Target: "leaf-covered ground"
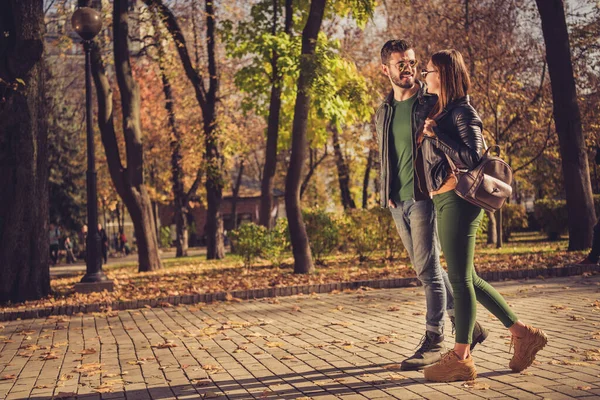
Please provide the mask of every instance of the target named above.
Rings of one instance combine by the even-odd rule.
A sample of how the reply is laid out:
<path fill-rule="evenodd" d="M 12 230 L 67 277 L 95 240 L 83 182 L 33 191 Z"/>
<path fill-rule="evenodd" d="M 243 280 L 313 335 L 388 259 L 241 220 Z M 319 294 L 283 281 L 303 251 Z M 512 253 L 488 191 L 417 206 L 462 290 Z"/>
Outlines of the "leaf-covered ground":
<path fill-rule="evenodd" d="M 228 256 L 222 261 L 207 261 L 202 257 L 166 260 L 162 270 L 153 272 L 139 273 L 135 264 L 111 266 L 104 271 L 115 282 L 115 290 L 111 293 L 77 294 L 73 292 L 73 285 L 81 280 L 81 276 L 56 279 L 51 282 L 54 295 L 43 300 L 0 308 L 0 311 L 23 309 L 37 307 L 77 305 L 108 301 L 151 299 L 172 296 L 286 286 L 377 279 L 411 277 L 415 275 L 405 254 L 398 260 L 390 261 L 382 259 L 383 254 L 373 254 L 370 260 L 360 263 L 355 256 L 340 254 L 326 258 L 325 265 L 317 265 L 315 273 L 308 275 L 293 275 L 292 258 L 287 259 L 285 264 L 280 268 L 269 266 L 263 261 L 258 261 L 256 266 L 248 269 L 243 267 L 240 259 L 236 256 Z M 558 267 L 578 262 L 585 256 L 586 252 L 566 252 L 567 244 L 565 240 L 557 242 L 545 242 L 540 234 L 519 234 L 501 249 L 478 243 L 475 265 L 479 271 L 514 270 Z"/>

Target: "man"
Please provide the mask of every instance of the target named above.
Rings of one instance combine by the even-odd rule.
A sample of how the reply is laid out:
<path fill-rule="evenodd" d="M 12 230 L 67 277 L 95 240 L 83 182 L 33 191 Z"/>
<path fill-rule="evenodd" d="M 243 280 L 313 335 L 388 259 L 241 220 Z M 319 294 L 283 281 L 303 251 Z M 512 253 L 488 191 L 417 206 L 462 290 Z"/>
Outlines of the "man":
<path fill-rule="evenodd" d="M 102 258 L 105 265 L 106 263 L 107 265 L 109 244 L 108 239 L 106 232 L 100 223 L 99 225 L 98 223 L 98 234 L 100 238 L 101 242 L 101 246 Z"/>
<path fill-rule="evenodd" d="M 403 361 L 401 365 L 401 370 L 416 370 L 438 362 L 445 350 L 443 330 L 444 326 L 443 316 L 446 308 L 453 322 L 453 297 L 449 280 L 439 261 L 439 248 L 435 213 L 433 203 L 425 186 L 423 167 L 418 146 L 418 136 L 429 113 L 437 100 L 437 96 L 428 94 L 424 83 L 416 79 L 417 63 L 413 47 L 404 40 L 389 40 L 381 50 L 381 69 L 391 82 L 392 90 L 376 112 L 376 126 L 380 157 L 381 206 L 389 208 L 403 243 L 425 291 L 427 309 L 426 320 L 426 332 L 419 348 L 414 355 Z M 474 330 L 472 347 L 484 341 L 489 333 L 476 322 Z"/>

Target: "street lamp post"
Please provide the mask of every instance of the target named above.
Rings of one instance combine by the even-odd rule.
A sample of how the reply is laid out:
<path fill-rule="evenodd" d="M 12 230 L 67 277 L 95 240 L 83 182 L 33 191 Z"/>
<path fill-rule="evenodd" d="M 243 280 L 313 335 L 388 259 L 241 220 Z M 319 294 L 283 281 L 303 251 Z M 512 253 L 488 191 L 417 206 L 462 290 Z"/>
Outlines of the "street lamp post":
<path fill-rule="evenodd" d="M 81 282 L 75 285 L 75 290 L 79 292 L 89 292 L 107 290 L 111 291 L 113 287 L 113 282 L 109 280 L 102 270 L 101 240 L 98 229 L 98 215 L 95 158 L 95 149 L 93 133 L 91 70 L 91 55 L 92 41 L 100 31 L 102 27 L 101 15 L 97 10 L 87 7 L 80 7 L 74 13 L 71 20 L 73 28 L 83 40 L 85 55 L 85 79 L 86 101 L 86 116 L 87 150 L 88 166 L 86 175 L 87 179 L 87 199 L 88 231 L 86 247 L 86 273 Z"/>

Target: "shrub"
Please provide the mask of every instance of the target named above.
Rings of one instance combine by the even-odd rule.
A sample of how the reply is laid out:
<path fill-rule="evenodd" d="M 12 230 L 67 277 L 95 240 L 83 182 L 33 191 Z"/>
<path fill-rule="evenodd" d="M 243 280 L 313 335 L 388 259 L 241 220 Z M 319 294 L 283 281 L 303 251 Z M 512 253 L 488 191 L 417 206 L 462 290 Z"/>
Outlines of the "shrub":
<path fill-rule="evenodd" d="M 245 267 L 249 268 L 257 258 L 261 256 L 267 240 L 266 238 L 268 234 L 267 229 L 263 226 L 255 224 L 251 222 L 245 222 L 238 229 L 228 232 L 228 236 L 233 243 L 234 243 L 235 253 L 241 255 Z"/>
<path fill-rule="evenodd" d="M 488 225 L 489 221 L 488 214 L 484 211 L 482 219 L 477 231 L 476 235 L 477 239 L 482 241 L 487 242 Z"/>
<path fill-rule="evenodd" d="M 170 247 L 172 243 L 171 236 L 171 230 L 169 226 L 161 226 L 160 229 L 160 246 L 163 247 Z"/>
<path fill-rule="evenodd" d="M 558 240 L 561 234 L 566 232 L 568 227 L 568 218 L 567 214 L 566 201 L 562 200 L 543 199 L 541 200 L 536 200 L 534 204 L 534 213 L 537 220 L 540 224 L 542 229 L 546 234 L 549 240 Z"/>
<path fill-rule="evenodd" d="M 381 241 L 376 216 L 367 210 L 357 209 L 346 211 L 344 222 L 344 237 L 358 256 L 361 262 L 366 261 L 374 251 L 378 249 Z"/>
<path fill-rule="evenodd" d="M 303 217 L 306 227 L 307 234 L 312 254 L 318 264 L 323 264 L 323 257 L 330 254 L 337 246 L 339 242 L 339 235 L 340 231 L 338 222 L 331 214 L 320 208 L 310 208 L 302 211 Z"/>
<path fill-rule="evenodd" d="M 274 266 L 278 267 L 282 264 L 285 253 L 290 249 L 290 243 L 288 223 L 287 219 L 283 218 L 279 218 L 275 226 L 269 231 L 267 233 L 265 237 L 265 244 L 262 255 Z"/>
<path fill-rule="evenodd" d="M 377 235 L 379 243 L 379 248 L 385 250 L 385 256 L 388 260 L 392 260 L 404 252 L 404 247 L 390 211 L 384 208 L 378 207 L 369 210 L 377 226 Z"/>
<path fill-rule="evenodd" d="M 502 211 L 502 221 L 503 241 L 509 241 L 512 232 L 516 231 L 520 229 L 524 229 L 528 227 L 528 222 L 526 210 L 524 206 L 519 204 L 508 204 L 508 203 L 503 206 Z"/>

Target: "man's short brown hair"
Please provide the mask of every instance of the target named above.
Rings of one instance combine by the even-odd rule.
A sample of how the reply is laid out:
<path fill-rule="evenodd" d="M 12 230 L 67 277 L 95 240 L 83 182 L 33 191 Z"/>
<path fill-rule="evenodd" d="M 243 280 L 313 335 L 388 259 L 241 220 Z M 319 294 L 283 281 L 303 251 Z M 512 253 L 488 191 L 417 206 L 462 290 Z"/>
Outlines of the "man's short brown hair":
<path fill-rule="evenodd" d="M 405 40 L 388 40 L 384 45 L 381 50 L 381 60 L 382 64 L 387 65 L 389 61 L 391 54 L 397 52 L 405 52 L 408 50 L 413 48 L 409 42 Z"/>

